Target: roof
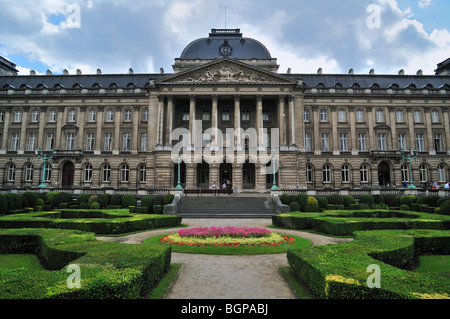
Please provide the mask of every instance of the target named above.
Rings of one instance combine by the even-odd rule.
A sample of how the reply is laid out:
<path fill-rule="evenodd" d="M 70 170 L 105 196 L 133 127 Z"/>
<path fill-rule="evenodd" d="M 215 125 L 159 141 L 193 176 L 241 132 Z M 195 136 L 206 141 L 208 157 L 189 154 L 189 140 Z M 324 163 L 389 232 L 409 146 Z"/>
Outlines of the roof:
<path fill-rule="evenodd" d="M 201 38 L 192 42 L 183 50 L 180 59 L 192 59 L 211 60 L 226 57 L 245 60 L 258 59 L 270 60 L 271 56 L 266 47 L 260 42 L 254 39 L 243 37 L 239 29 L 212 29 L 212 30 L 208 38 Z"/>

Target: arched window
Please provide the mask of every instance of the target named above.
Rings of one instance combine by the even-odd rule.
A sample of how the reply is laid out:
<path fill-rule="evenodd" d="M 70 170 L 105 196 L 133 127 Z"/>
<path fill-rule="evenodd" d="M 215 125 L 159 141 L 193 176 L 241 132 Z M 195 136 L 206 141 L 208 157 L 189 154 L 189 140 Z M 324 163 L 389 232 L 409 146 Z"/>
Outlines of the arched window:
<path fill-rule="evenodd" d="M 438 168 L 438 176 L 439 182 L 446 182 L 447 180 L 445 169 L 443 165 L 439 165 Z"/>
<path fill-rule="evenodd" d="M 401 172 L 402 182 L 409 182 L 409 173 L 408 166 L 406 165 L 402 165 L 401 168 Z"/>
<path fill-rule="evenodd" d="M 139 167 L 139 182 L 144 183 L 142 182 L 146 182 L 146 180 L 147 166 L 144 164 Z"/>
<path fill-rule="evenodd" d="M 428 177 L 427 170 L 426 166 L 422 164 L 422 165 L 419 166 L 420 178 L 420 182 L 426 182 L 428 181 Z"/>
<path fill-rule="evenodd" d="M 107 164 L 103 166 L 102 173 L 102 181 L 105 182 L 110 182 L 111 180 L 111 166 L 108 164 Z"/>
<path fill-rule="evenodd" d="M 87 164 L 84 169 L 84 182 L 92 182 L 93 168 L 91 164 Z"/>
<path fill-rule="evenodd" d="M 312 183 L 313 181 L 313 166 L 311 165 L 307 165 L 306 168 L 306 182 L 308 183 Z"/>
<path fill-rule="evenodd" d="M 51 181 L 52 173 L 52 165 L 50 164 L 46 164 L 45 169 L 44 176 L 44 180 L 45 182 L 49 182 Z"/>
<path fill-rule="evenodd" d="M 366 165 L 362 165 L 360 168 L 360 180 L 363 184 L 364 183 L 368 182 L 368 167 Z"/>
<path fill-rule="evenodd" d="M 128 164 L 124 164 L 121 169 L 121 182 L 126 183 L 130 181 L 130 169 Z"/>
<path fill-rule="evenodd" d="M 327 183 L 331 182 L 331 167 L 328 165 L 324 165 L 323 168 L 322 172 L 323 182 L 325 183 Z"/>
<path fill-rule="evenodd" d="M 7 172 L 8 181 L 13 182 L 15 181 L 16 165 L 14 164 L 10 164 L 8 168 L 8 174 Z"/>
<path fill-rule="evenodd" d="M 34 166 L 32 164 L 28 164 L 25 168 L 25 181 L 28 182 L 32 182 L 33 180 L 33 176 Z"/>
<path fill-rule="evenodd" d="M 341 169 L 342 181 L 343 182 L 350 182 L 350 173 L 349 166 L 347 165 L 343 165 Z"/>

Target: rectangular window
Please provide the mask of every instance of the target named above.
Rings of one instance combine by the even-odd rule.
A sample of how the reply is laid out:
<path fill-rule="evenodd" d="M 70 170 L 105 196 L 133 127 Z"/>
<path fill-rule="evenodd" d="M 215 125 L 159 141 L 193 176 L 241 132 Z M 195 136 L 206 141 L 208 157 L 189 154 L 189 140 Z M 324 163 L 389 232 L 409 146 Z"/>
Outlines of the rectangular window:
<path fill-rule="evenodd" d="M 328 121 L 328 115 L 327 110 L 321 110 L 320 113 L 320 121 L 325 122 L 323 121 Z"/>
<path fill-rule="evenodd" d="M 66 150 L 73 150 L 74 148 L 74 140 L 75 138 L 74 133 L 67 133 L 66 136 Z"/>
<path fill-rule="evenodd" d="M 96 111 L 94 110 L 90 110 L 89 113 L 88 121 L 91 122 L 95 122 L 96 120 Z"/>
<path fill-rule="evenodd" d="M 376 120 L 378 123 L 383 122 L 384 122 L 384 114 L 382 110 L 377 110 L 376 113 Z"/>
<path fill-rule="evenodd" d="M 34 151 L 36 150 L 37 140 L 37 134 L 35 133 L 31 133 L 29 134 L 28 143 L 28 150 L 30 151 Z"/>
<path fill-rule="evenodd" d="M 143 151 L 147 151 L 147 133 L 142 133 L 141 136 L 141 143 L 140 143 L 141 145 L 140 150 Z"/>
<path fill-rule="evenodd" d="M 128 122 L 132 121 L 132 111 L 130 110 L 125 110 L 124 117 L 124 121 L 128 121 Z"/>
<path fill-rule="evenodd" d="M 403 111 L 399 110 L 396 113 L 396 122 L 398 123 L 402 123 L 404 122 Z"/>
<path fill-rule="evenodd" d="M 21 122 L 22 118 L 22 112 L 20 111 L 15 111 L 14 116 L 14 122 L 17 122 L 15 123 Z"/>
<path fill-rule="evenodd" d="M 386 151 L 386 134 L 382 133 L 378 134 L 378 140 L 379 150 L 382 151 Z"/>
<path fill-rule="evenodd" d="M 49 151 L 53 149 L 54 145 L 55 136 L 54 133 L 47 133 L 46 138 L 46 151 Z"/>
<path fill-rule="evenodd" d="M 208 110 L 203 110 L 202 115 L 202 120 L 205 121 L 210 121 L 210 111 Z M 243 111 L 242 119 L 244 120 L 244 112 L 246 111 Z M 247 114 L 248 116 L 248 112 L 247 110 Z"/>
<path fill-rule="evenodd" d="M 32 110 L 31 118 L 31 122 L 33 123 L 37 123 L 39 120 L 39 111 L 35 110 L 33 112 Z"/>
<path fill-rule="evenodd" d="M 398 136 L 398 146 L 400 150 L 406 150 L 406 134 L 404 133 L 399 133 Z"/>
<path fill-rule="evenodd" d="M 51 122 L 56 122 L 57 118 L 57 112 L 55 110 L 51 110 L 50 112 L 49 110 L 49 116 L 48 121 Z"/>
<path fill-rule="evenodd" d="M 327 133 L 322 133 L 321 136 L 321 150 L 324 151 L 328 151 L 330 150 L 329 141 L 329 134 Z"/>
<path fill-rule="evenodd" d="M 311 165 L 307 165 L 306 170 L 306 182 L 308 183 L 312 183 L 313 181 L 313 167 Z"/>
<path fill-rule="evenodd" d="M 348 151 L 348 146 L 347 133 L 340 133 L 339 136 L 340 147 L 340 151 Z"/>
<path fill-rule="evenodd" d="M 230 111 L 228 110 L 223 110 L 222 113 L 222 121 L 230 121 Z"/>
<path fill-rule="evenodd" d="M 125 151 L 130 151 L 131 149 L 131 133 L 124 133 L 123 136 L 122 150 Z"/>
<path fill-rule="evenodd" d="M 311 139 L 311 133 L 305 133 L 305 149 L 306 151 L 310 151 L 312 150 Z"/>
<path fill-rule="evenodd" d="M 432 113 L 432 122 L 434 123 L 438 123 L 440 122 L 439 113 L 437 110 L 433 110 Z"/>
<path fill-rule="evenodd" d="M 148 114 L 149 114 L 147 109 L 144 109 L 142 112 L 142 121 L 148 121 Z"/>
<path fill-rule="evenodd" d="M 28 182 L 32 182 L 33 180 L 33 165 L 29 164 L 26 168 L 25 177 L 25 181 Z"/>
<path fill-rule="evenodd" d="M 439 152 L 443 151 L 442 139 L 442 135 L 439 133 L 437 133 L 433 135 L 434 139 L 434 144 L 435 150 Z"/>
<path fill-rule="evenodd" d="M 146 167 L 147 169 L 146 165 L 141 165 L 139 169 L 139 181 L 142 183 L 146 182 Z"/>
<path fill-rule="evenodd" d="M 76 111 L 74 110 L 70 110 L 68 116 L 68 122 L 76 122 Z"/>
<path fill-rule="evenodd" d="M 418 151 L 424 151 L 424 135 L 421 133 L 417 133 L 416 136 L 416 147 Z"/>
<path fill-rule="evenodd" d="M 338 121 L 341 122 L 346 122 L 346 111 L 344 110 L 339 110 L 338 113 Z"/>
<path fill-rule="evenodd" d="M 17 151 L 19 147 L 19 143 L 20 139 L 19 137 L 19 133 L 12 133 L 11 136 L 11 151 Z"/>
<path fill-rule="evenodd" d="M 356 113 L 356 121 L 359 122 L 364 122 L 364 111 L 362 110 L 357 110 Z"/>
<path fill-rule="evenodd" d="M 95 137 L 94 133 L 89 133 L 87 134 L 86 149 L 87 151 L 91 151 L 95 149 Z"/>
<path fill-rule="evenodd" d="M 263 121 L 268 121 L 270 120 L 269 111 L 267 110 L 263 110 L 263 112 L 262 117 Z"/>
<path fill-rule="evenodd" d="M 109 122 L 113 122 L 114 120 L 114 111 L 112 110 L 107 110 L 106 117 L 106 121 Z"/>
<path fill-rule="evenodd" d="M 249 121 L 250 119 L 250 115 L 249 110 L 243 110 L 242 113 L 242 121 Z M 209 110 L 208 112 L 208 118 L 209 116 Z"/>
<path fill-rule="evenodd" d="M 84 173 L 84 182 L 92 182 L 92 178 L 93 170 L 92 165 L 89 164 L 85 166 Z"/>
<path fill-rule="evenodd" d="M 310 120 L 310 114 L 308 109 L 305 109 L 303 113 L 303 119 L 305 122 L 309 122 Z"/>
<path fill-rule="evenodd" d="M 361 151 L 366 151 L 366 135 L 363 133 L 358 133 L 357 137 L 358 143 L 358 150 Z"/>
<path fill-rule="evenodd" d="M 182 112 L 182 121 L 188 121 L 190 120 L 189 111 L 188 109 L 184 109 Z"/>
<path fill-rule="evenodd" d="M 414 112 L 414 122 L 416 123 L 420 123 L 422 122 L 421 113 L 421 112 L 417 110 L 415 111 Z"/>
<path fill-rule="evenodd" d="M 111 133 L 105 133 L 104 148 L 105 151 L 111 151 L 112 149 L 113 138 L 113 134 Z"/>

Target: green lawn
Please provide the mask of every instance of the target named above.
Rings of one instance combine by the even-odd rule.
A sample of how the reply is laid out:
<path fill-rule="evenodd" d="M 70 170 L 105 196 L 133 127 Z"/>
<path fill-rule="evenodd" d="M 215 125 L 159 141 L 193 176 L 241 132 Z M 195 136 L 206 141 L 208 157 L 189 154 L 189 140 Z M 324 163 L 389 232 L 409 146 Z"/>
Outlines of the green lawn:
<path fill-rule="evenodd" d="M 18 269 L 23 268 L 29 270 L 42 270 L 44 269 L 41 264 L 37 256 L 30 254 L 0 254 L 0 269 Z"/>
<path fill-rule="evenodd" d="M 431 256 L 419 256 L 420 266 L 413 271 L 423 273 L 433 273 L 450 279 L 450 255 L 435 255 Z"/>

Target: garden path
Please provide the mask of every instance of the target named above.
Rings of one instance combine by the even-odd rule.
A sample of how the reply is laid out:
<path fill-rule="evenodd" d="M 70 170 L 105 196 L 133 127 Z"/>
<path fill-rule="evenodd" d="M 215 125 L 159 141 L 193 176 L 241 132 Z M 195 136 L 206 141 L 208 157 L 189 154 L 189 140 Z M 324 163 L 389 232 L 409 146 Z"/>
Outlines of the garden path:
<path fill-rule="evenodd" d="M 295 299 L 296 295 L 292 292 L 279 273 L 278 268 L 288 265 L 286 254 L 238 256 L 197 255 L 176 253 L 172 253 L 172 263 L 183 264 L 178 277 L 164 297 L 166 299 Z M 242 226 L 265 227 L 271 224 L 271 219 L 183 219 L 183 223 L 191 227 L 209 227 Z M 145 238 L 176 232 L 179 228 L 149 231 L 122 237 L 97 237 L 98 240 L 119 242 L 129 244 L 140 244 Z M 311 240 L 314 245 L 336 244 L 353 240 L 349 238 L 336 238 L 292 230 L 283 230 L 283 233 L 299 236 Z"/>

